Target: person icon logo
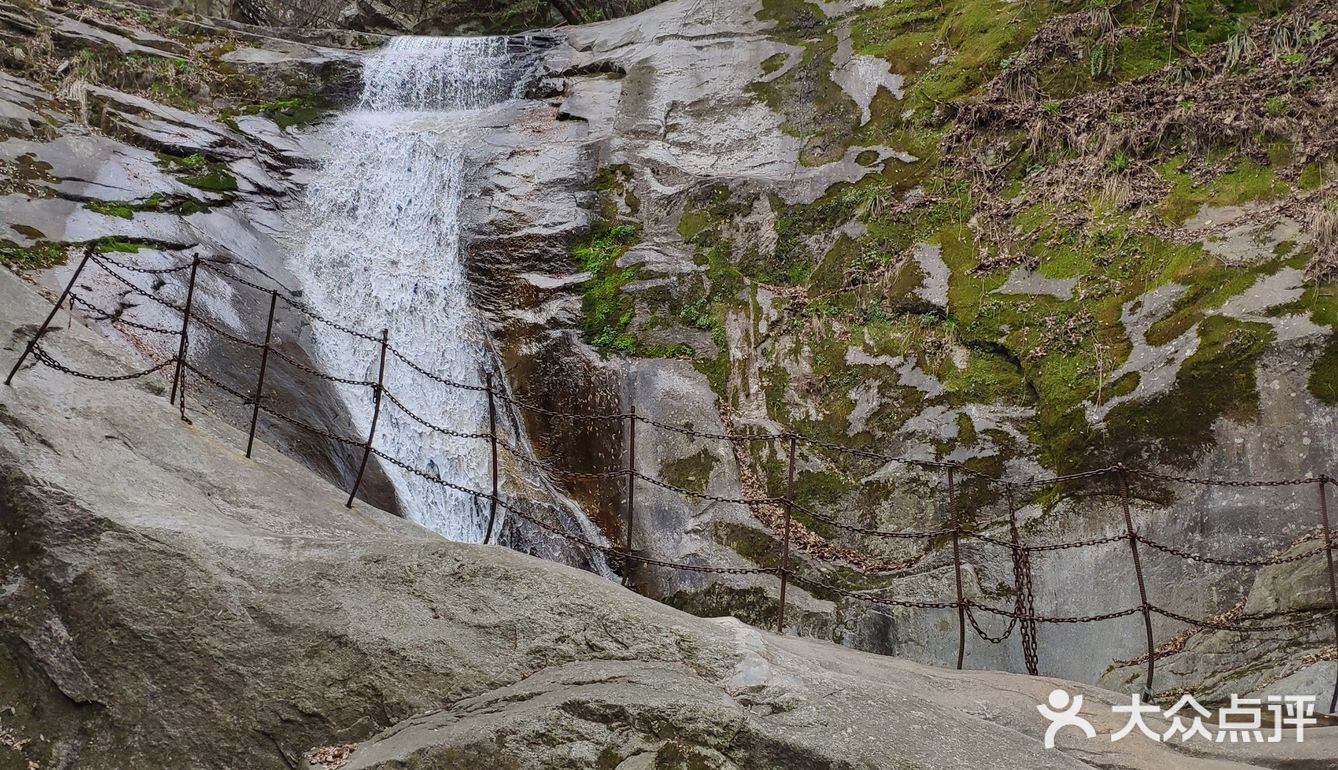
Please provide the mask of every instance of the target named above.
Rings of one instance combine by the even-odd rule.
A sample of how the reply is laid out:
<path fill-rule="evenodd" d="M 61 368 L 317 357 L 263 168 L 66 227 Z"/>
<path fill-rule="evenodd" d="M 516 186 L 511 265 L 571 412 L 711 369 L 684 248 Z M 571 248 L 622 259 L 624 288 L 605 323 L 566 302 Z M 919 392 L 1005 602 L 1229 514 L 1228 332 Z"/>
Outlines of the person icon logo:
<path fill-rule="evenodd" d="M 1082 731 L 1087 738 L 1095 738 L 1096 731 L 1089 721 L 1078 715 L 1083 703 L 1083 695 L 1071 695 L 1063 689 L 1056 688 L 1048 695 L 1048 706 L 1044 704 L 1037 706 L 1038 711 L 1051 722 L 1044 735 L 1044 747 L 1053 750 L 1055 736 L 1063 727 L 1073 727 Z"/>

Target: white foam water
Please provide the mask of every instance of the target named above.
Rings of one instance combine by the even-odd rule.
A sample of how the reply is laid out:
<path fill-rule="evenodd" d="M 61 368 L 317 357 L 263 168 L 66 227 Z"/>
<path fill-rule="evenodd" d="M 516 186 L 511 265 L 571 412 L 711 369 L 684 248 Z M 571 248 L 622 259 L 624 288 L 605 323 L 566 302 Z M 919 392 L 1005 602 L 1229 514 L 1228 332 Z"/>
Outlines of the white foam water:
<path fill-rule="evenodd" d="M 507 38 L 404 38 L 395 39 L 365 63 L 363 92 L 359 107 L 340 116 L 328 132 L 329 153 L 306 191 L 311 230 L 294 266 L 310 306 L 362 331 L 388 328 L 391 344 L 429 372 L 468 385 L 480 385 L 487 350 L 486 337 L 472 302 L 462 261 L 460 211 L 465 189 L 465 147 L 478 133 L 472 129 L 479 110 L 509 98 L 522 71 L 509 53 Z M 388 400 L 384 401 L 375 446 L 390 456 L 460 486 L 486 491 L 490 484 L 487 444 L 438 433 L 415 421 Z M 455 541 L 481 542 L 487 522 L 487 504 L 386 463 L 406 516 Z M 444 387 L 391 357 L 387 362 L 386 389 L 422 418 L 448 430 L 469 434 L 487 432 L 486 398 L 480 392 Z M 378 345 L 318 324 L 314 329 L 317 351 L 327 371 L 336 376 L 375 381 Z M 339 386 L 361 432 L 370 428 L 373 400 L 368 387 Z"/>

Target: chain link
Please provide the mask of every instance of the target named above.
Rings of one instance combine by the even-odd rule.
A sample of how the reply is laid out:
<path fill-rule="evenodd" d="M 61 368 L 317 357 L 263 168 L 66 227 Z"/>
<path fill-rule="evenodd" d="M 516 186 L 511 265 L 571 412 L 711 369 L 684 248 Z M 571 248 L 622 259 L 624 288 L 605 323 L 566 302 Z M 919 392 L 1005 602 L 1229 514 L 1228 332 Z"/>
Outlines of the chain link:
<path fill-rule="evenodd" d="M 1332 613 L 1327 611 L 1316 617 L 1294 622 L 1263 625 L 1244 625 L 1222 621 L 1204 620 L 1188 617 L 1151 604 L 1148 609 L 1153 612 L 1178 621 L 1201 628 L 1230 632 L 1249 633 L 1257 633 L 1275 631 L 1280 631 L 1313 626 L 1326 621 L 1331 617 Z M 1306 610 L 1295 610 L 1284 614 L 1298 614 Z"/>
<path fill-rule="evenodd" d="M 184 306 L 164 299 L 138 286 L 112 269 L 98 256 L 90 256 L 90 261 L 99 266 L 113 278 L 134 293 L 158 304 L 178 312 L 184 312 Z"/>
<path fill-rule="evenodd" d="M 469 433 L 451 430 L 429 422 L 412 411 L 388 389 L 383 389 L 383 395 L 402 412 L 413 421 L 434 432 L 453 437 L 470 440 L 487 439 L 491 437 L 489 433 Z"/>
<path fill-rule="evenodd" d="M 1301 561 L 1315 555 L 1324 553 L 1328 548 L 1323 546 L 1297 554 L 1285 557 L 1281 556 L 1263 559 L 1249 560 L 1233 560 L 1210 557 L 1197 554 L 1172 547 L 1135 534 L 1135 539 L 1139 542 L 1153 548 L 1184 559 L 1204 563 L 1224 566 L 1247 567 L 1260 567 L 1287 564 Z"/>
<path fill-rule="evenodd" d="M 626 469 L 598 472 L 577 471 L 559 468 L 549 463 L 534 457 L 503 440 L 498 438 L 497 443 L 516 459 L 530 466 L 547 473 L 554 475 L 573 478 L 599 479 L 622 478 L 628 475 Z"/>
<path fill-rule="evenodd" d="M 497 399 L 530 412 L 580 422 L 618 421 L 628 418 L 630 414 L 617 413 L 605 414 L 586 414 L 568 413 L 547 409 L 526 401 L 515 398 L 504 392 L 495 392 L 494 394 Z M 477 388 L 481 390 L 488 390 L 485 388 Z"/>
<path fill-rule="evenodd" d="M 869 594 L 865 592 L 840 588 L 804 577 L 792 571 L 785 571 L 789 579 L 794 582 L 804 586 L 814 592 L 826 592 L 857 600 L 862 602 L 887 606 L 922 609 L 936 609 L 957 608 L 957 602 L 948 602 L 928 600 L 917 600 L 893 599 Z"/>
<path fill-rule="evenodd" d="M 98 382 L 112 383 L 138 379 L 152 375 L 176 363 L 175 357 L 148 369 L 132 373 L 120 375 L 96 375 L 80 371 L 61 363 L 45 350 L 40 343 L 35 343 L 32 348 L 32 354 L 37 361 L 57 371 L 86 380 Z"/>
<path fill-rule="evenodd" d="M 1127 468 L 1128 473 L 1147 478 L 1199 486 L 1221 486 L 1243 488 L 1276 487 L 1301 485 L 1321 483 L 1325 476 L 1277 480 L 1263 480 L 1259 481 L 1199 478 L 1161 473 L 1133 468 Z"/>
<path fill-rule="evenodd" d="M 739 435 L 698 431 L 688 428 L 638 416 L 634 418 L 639 422 L 661 429 L 693 437 L 728 441 L 739 443 L 766 441 L 770 441 L 788 438 L 789 434 L 747 434 Z M 629 415 L 618 415 L 619 419 Z"/>
<path fill-rule="evenodd" d="M 310 375 L 328 381 L 356 387 L 376 388 L 377 383 L 373 381 L 337 377 L 326 373 L 305 364 L 295 358 L 284 353 L 272 345 L 269 352 L 293 367 Z"/>
<path fill-rule="evenodd" d="M 263 349 L 264 345 L 241 337 L 230 332 L 207 320 L 196 313 L 192 312 L 190 317 L 193 322 L 226 339 L 240 345 L 258 350 Z"/>
<path fill-rule="evenodd" d="M 328 430 L 311 425 L 303 421 L 280 412 L 262 403 L 258 408 L 263 412 L 273 417 L 328 439 L 353 447 L 363 447 L 365 442 L 361 440 L 354 440 L 334 433 Z"/>
<path fill-rule="evenodd" d="M 128 272 L 151 275 L 165 275 L 190 270 L 193 264 L 189 262 L 169 268 L 154 269 L 132 266 L 117 260 L 101 250 L 96 252 L 95 259 L 99 259 L 106 263 Z"/>
<path fill-rule="evenodd" d="M 414 371 L 434 381 L 452 388 L 478 392 L 487 392 L 487 387 L 470 385 L 446 378 L 431 372 L 413 361 L 393 346 L 388 346 L 388 352 Z"/>
<path fill-rule="evenodd" d="M 223 383 L 187 361 L 183 366 L 184 369 L 189 371 L 216 388 L 236 398 L 244 405 L 250 405 L 254 403 L 254 397 L 250 394 L 245 394 Z"/>
<path fill-rule="evenodd" d="M 930 539 L 952 534 L 955 528 L 946 528 L 935 530 L 916 532 L 900 531 L 888 531 L 851 525 L 842 523 L 831 517 L 819 513 L 808 507 L 796 502 L 791 502 L 794 510 L 803 513 L 813 519 L 824 523 L 836 528 L 868 536 L 889 539 L 903 539 L 907 540 Z"/>
<path fill-rule="evenodd" d="M 975 632 L 981 639 L 994 644 L 1002 644 L 1011 636 L 1017 625 L 1019 619 L 1017 613 L 998 613 L 1004 614 L 1010 618 L 1008 625 L 1002 634 L 996 637 L 985 632 L 974 613 L 975 605 L 971 602 L 965 602 L 965 615 L 968 619 Z M 992 612 L 999 612 L 991 608 L 982 607 Z"/>
<path fill-rule="evenodd" d="M 748 506 L 774 504 L 780 504 L 785 502 L 785 498 L 781 497 L 749 498 L 736 498 L 714 495 L 708 493 L 691 490 L 673 485 L 656 478 L 637 471 L 631 471 L 631 475 L 655 486 L 691 497 L 715 502 Z M 624 476 L 628 472 L 624 471 Z"/>
<path fill-rule="evenodd" d="M 176 336 L 180 334 L 180 330 L 170 329 L 143 324 L 126 319 L 116 314 L 98 307 L 93 303 L 72 292 L 70 296 L 71 301 L 85 308 L 89 312 L 100 315 L 95 320 L 122 325 L 148 332 L 156 333 L 165 335 Z"/>

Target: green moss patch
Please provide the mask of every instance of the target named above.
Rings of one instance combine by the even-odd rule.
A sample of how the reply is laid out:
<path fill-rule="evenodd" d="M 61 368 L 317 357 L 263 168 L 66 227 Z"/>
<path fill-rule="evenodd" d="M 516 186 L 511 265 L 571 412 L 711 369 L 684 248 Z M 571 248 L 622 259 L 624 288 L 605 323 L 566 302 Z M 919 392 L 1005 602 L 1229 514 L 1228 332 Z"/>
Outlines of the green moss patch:
<path fill-rule="evenodd" d="M 1333 406 L 1338 406 L 1338 337 L 1331 337 L 1320 356 L 1316 360 L 1311 370 L 1308 382 L 1308 389 L 1315 398 L 1321 402 Z"/>
<path fill-rule="evenodd" d="M 67 262 L 67 246 L 60 244 L 40 240 L 31 246 L 21 246 L 12 241 L 2 240 L 0 244 L 0 263 L 14 270 L 33 270 L 49 268 Z"/>
<path fill-rule="evenodd" d="M 166 169 L 179 177 L 182 183 L 205 191 L 221 193 L 230 193 L 238 190 L 237 179 L 227 170 L 227 164 L 211 160 L 199 153 L 188 156 L 177 156 L 165 153 L 159 153 L 160 160 Z"/>
<path fill-rule="evenodd" d="M 637 338 L 628 331 L 634 312 L 632 299 L 623 292 L 623 288 L 637 277 L 641 268 L 636 266 L 625 268 L 618 267 L 617 262 L 620 257 L 640 241 L 640 230 L 636 225 L 626 224 L 610 226 L 601 223 L 583 240 L 573 247 L 572 253 L 581 269 L 593 275 L 586 284 L 583 303 L 583 330 L 587 341 L 595 347 L 607 353 L 613 352 L 630 355 L 638 348 Z"/>
<path fill-rule="evenodd" d="M 244 115 L 252 116 L 257 115 L 263 116 L 271 120 L 281 128 L 309 124 L 323 117 L 329 111 L 320 100 L 309 96 L 301 96 L 289 98 L 263 101 L 236 107 L 224 109 L 220 114 L 220 120 L 236 129 L 236 117 Z"/>
<path fill-rule="evenodd" d="M 717 457 L 705 448 L 692 455 L 663 464 L 660 470 L 660 476 L 669 484 L 703 494 L 707 490 L 711 475 L 718 462 Z"/>
<path fill-rule="evenodd" d="M 1124 402 L 1107 415 L 1105 447 L 1089 447 L 1112 459 L 1135 464 L 1158 462 L 1181 467 L 1191 467 L 1201 452 L 1213 444 L 1213 425 L 1219 417 L 1245 422 L 1257 416 L 1259 394 L 1256 387 L 1256 367 L 1261 356 L 1276 336 L 1268 324 L 1242 322 L 1220 316 L 1210 316 L 1199 326 L 1199 347 L 1183 364 L 1174 385 L 1167 393 L 1144 402 Z"/>
<path fill-rule="evenodd" d="M 134 214 L 134 210 L 131 204 L 120 201 L 90 201 L 85 203 L 85 208 L 106 216 L 111 216 L 126 219 L 131 219 Z"/>

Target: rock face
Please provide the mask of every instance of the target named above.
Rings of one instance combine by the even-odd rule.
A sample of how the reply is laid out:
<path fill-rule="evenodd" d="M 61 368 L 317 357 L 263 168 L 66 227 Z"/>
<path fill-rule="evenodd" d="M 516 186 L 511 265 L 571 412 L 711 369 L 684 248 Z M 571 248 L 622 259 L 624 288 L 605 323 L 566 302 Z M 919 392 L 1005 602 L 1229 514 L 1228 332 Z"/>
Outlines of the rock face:
<path fill-rule="evenodd" d="M 94 242 L 110 256 L 152 269 L 170 267 L 196 256 L 233 262 L 237 275 L 280 288 L 296 289 L 285 260 L 296 229 L 288 213 L 300 207 L 303 186 L 319 148 L 307 125 L 344 100 L 359 81 L 359 59 L 354 51 L 298 43 L 216 23 L 145 16 L 143 9 L 113 4 L 79 9 L 79 16 L 41 8 L 10 8 L 4 24 L 30 24 L 36 35 L 15 44 L 32 51 L 4 77 L 4 102 L 16 117 L 0 136 L 1 208 L 8 230 L 0 236 L 11 265 L 42 268 Z M 136 277 L 133 289 L 93 267 L 80 278 L 80 312 L 116 320 L 103 328 L 132 347 L 162 358 L 174 355 L 177 341 L 127 324 L 177 328 L 181 318 L 158 302 L 184 302 L 187 279 L 185 272 Z M 251 340 L 263 339 L 269 296 L 227 283 L 204 272 L 197 314 L 225 332 Z M 293 366 L 271 368 L 273 403 L 308 424 L 351 427 L 353 422 L 330 385 Z M 330 478 L 351 486 L 358 460 L 348 448 L 267 416 L 259 430 Z M 197 325 L 191 350 L 194 363 L 231 388 L 248 393 L 255 387 L 259 354 Z M 276 321 L 276 347 L 302 365 L 312 366 L 310 320 L 282 306 Z M 394 511 L 395 492 L 374 462 L 365 498 Z M 249 423 L 250 409 L 214 393 L 192 391 L 239 424 Z M 42 273 L 43 283 L 56 291 L 70 281 L 69 267 Z M 51 41 L 47 52 L 38 44 L 43 35 Z"/>
<path fill-rule="evenodd" d="M 1040 747 L 1045 724 L 1034 708 L 1058 682 L 997 673 L 949 672 L 685 615 L 585 573 L 499 548 L 453 544 L 376 509 L 342 507 L 342 493 L 264 446 L 252 463 L 240 456 L 241 435 L 200 411 L 184 424 L 164 399 L 162 383 L 93 384 L 41 367 L 27 367 L 0 399 L 0 643 L 0 759 L 6 766 L 104 768 L 129 767 L 279 768 L 301 766 L 308 749 L 357 742 L 346 767 L 774 767 L 778 768 L 971 767 L 1322 767 L 1338 748 L 1337 728 L 1311 729 L 1304 744 L 1203 746 L 1190 755 L 1151 741 L 1093 742 L 1062 735 L 1058 752 Z M 84 327 L 56 327 L 44 340 L 53 356 L 81 368 L 111 374 L 137 367 Z M 6 357 L 15 355 L 48 305 L 8 272 L 0 272 L 0 333 Z M 1103 733 L 1119 729 L 1108 708 L 1120 695 L 1071 684 L 1087 698 L 1085 711 Z"/>
<path fill-rule="evenodd" d="M 1304 272 L 1316 249 L 1297 212 L 1332 195 L 1333 154 L 1318 149 L 1319 101 L 1278 129 L 1308 149 L 1294 157 L 1269 156 L 1232 131 L 1234 105 L 1204 105 L 1168 71 L 1139 84 L 1076 74 L 1076 93 L 1048 77 L 1085 60 L 1054 37 L 1094 34 L 1084 19 L 1006 8 L 982 26 L 959 25 L 958 6 L 916 5 L 944 28 L 929 42 L 888 4 L 670 1 L 631 18 L 563 30 L 534 93 L 558 120 L 536 120 L 496 159 L 470 222 L 478 285 L 504 309 L 493 313 L 504 357 L 534 353 L 541 364 L 517 370 L 517 388 L 595 412 L 634 405 L 666 421 L 759 434 L 794 431 L 887 456 L 954 461 L 1013 481 L 1122 463 L 1198 478 L 1302 479 L 1334 464 L 1333 290 Z M 1281 553 L 1319 524 L 1314 485 L 1263 490 L 1136 482 L 1132 518 L 1146 536 L 1207 556 L 1250 560 Z M 936 530 L 952 524 L 944 476 L 813 444 L 799 447 L 799 501 L 847 525 L 884 530 Z M 1184 624 L 1158 617 L 1154 630 L 1162 674 L 1156 687 L 1251 691 L 1279 677 L 1309 694 L 1327 694 L 1334 674 L 1332 642 L 1321 628 L 1267 639 L 1267 673 L 1246 646 L 1214 658 L 1210 676 L 1192 651 L 1229 646 L 1229 637 L 1199 631 L 1183 644 Z M 762 512 L 644 486 L 633 542 L 661 559 L 697 554 L 720 566 L 774 565 L 779 537 Z M 799 549 L 800 571 L 869 597 L 953 600 L 953 571 L 944 539 L 922 547 L 805 522 L 833 548 Z M 1247 606 L 1320 611 L 1325 575 L 1285 565 L 1262 571 L 1198 563 L 1146 553 L 1150 602 L 1200 620 Z M 714 497 L 781 495 L 785 487 L 784 448 L 773 441 L 742 445 L 645 430 L 636 437 L 642 473 L 680 475 L 694 491 Z M 832 593 L 810 598 L 826 620 L 796 612 L 807 631 L 860 648 L 943 663 L 956 660 L 955 611 L 881 608 Z M 1032 566 L 1038 611 L 1049 616 L 1091 616 L 1139 605 L 1125 541 L 1037 555 Z M 1093 624 L 1040 626 L 1041 671 L 1129 687 L 1144 649 L 1139 616 Z M 1124 524 L 1114 477 L 1018 495 L 1023 540 L 1035 545 L 1118 536 Z M 1151 122 L 1177 107 L 1222 130 L 1228 161 L 1213 167 L 1186 138 L 1181 159 L 1140 135 L 1118 151 L 1100 144 L 1113 130 L 1093 118 L 1075 139 L 1060 140 L 1046 110 L 1106 117 L 1105 95 Z M 646 574 L 643 590 L 687 608 L 749 607 L 759 623 L 775 616 L 775 587 L 705 577 Z M 1010 607 L 1016 584 L 1007 551 L 977 543 L 964 550 L 967 597 Z M 559 458 L 597 444 L 601 470 L 627 458 L 622 428 L 599 431 L 534 419 L 530 433 Z M 971 528 L 998 539 L 1009 535 L 1002 488 L 960 488 L 957 511 Z M 969 631 L 968 666 L 1023 670 L 1018 638 L 992 645 Z M 1061 151 L 1016 144 L 1019 133 L 1104 148 L 1079 168 Z M 1251 113 L 1294 98 L 1253 80 L 1244 94 L 1217 74 Z M 617 528 L 625 489 L 585 488 L 590 508 Z M 542 289 L 495 295 L 496 266 L 541 279 Z M 1052 103 L 1029 89 L 1039 61 Z M 1290 579 L 1312 580 L 1296 598 L 1275 591 Z M 1009 184 L 972 192 L 973 179 L 1006 177 Z M 1135 98 L 1155 86 L 1162 112 Z M 1293 16 L 1331 11 L 1303 2 Z M 1078 194 L 1072 179 L 1095 180 Z"/>
<path fill-rule="evenodd" d="M 862 529 L 937 530 L 953 521 L 943 475 L 833 449 L 835 443 L 902 457 L 954 461 L 1012 479 L 1121 462 L 1200 477 L 1297 478 L 1330 466 L 1337 451 L 1333 290 L 1305 273 L 1314 252 L 1303 209 L 1331 197 L 1334 159 L 1323 143 L 1327 94 L 1275 93 L 1276 85 L 1324 82 L 1331 41 L 1298 37 L 1288 52 L 1275 42 L 1335 12 L 1314 2 L 1252 27 L 1259 72 L 1298 68 L 1240 91 L 1225 63 L 1202 94 L 1165 65 L 1170 49 L 1094 80 L 1076 39 L 1106 30 L 1103 22 L 1010 3 L 979 17 L 956 3 L 920 3 L 909 21 L 892 4 L 674 0 L 632 17 L 540 35 L 547 50 L 527 97 L 497 110 L 497 125 L 468 158 L 477 189 L 465 206 L 472 278 L 514 393 L 545 408 L 601 415 L 626 411 L 708 433 L 805 433 L 826 442 L 798 448 L 796 490 L 802 504 Z M 6 256 L 46 265 L 73 245 L 106 238 L 152 265 L 202 250 L 254 261 L 281 281 L 297 218 L 288 216 L 319 150 L 303 122 L 341 104 L 356 82 L 357 54 L 226 22 L 185 19 L 147 26 L 129 8 L 110 2 L 85 15 L 5 5 L 8 74 L 0 82 Z M 690 491 L 687 495 L 639 482 L 631 543 L 652 557 L 723 568 L 775 567 L 779 540 L 775 512 L 723 500 L 779 496 L 785 488 L 785 447 L 776 441 L 745 444 L 644 429 L 635 438 L 640 471 Z M 791 589 L 790 628 L 858 648 L 942 663 L 956 660 L 955 611 L 881 608 L 860 598 L 953 599 L 954 575 L 944 539 L 910 545 L 808 521 L 793 567 L 801 575 L 860 595 Z M 1159 541 L 1228 559 L 1260 559 L 1308 536 L 1317 522 L 1313 487 L 1261 490 L 1152 484 L 1134 488 L 1134 522 Z M 1336 664 L 1323 629 L 1267 639 L 1265 652 L 1159 617 L 1159 688 L 1325 693 Z M 1325 609 L 1312 563 L 1253 571 L 1145 555 L 1152 602 L 1199 619 L 1233 611 L 1242 599 L 1252 615 Z M 1038 610 L 1060 616 L 1098 614 L 1138 604 L 1124 541 L 1034 559 Z M 1129 690 L 1137 685 L 1141 617 L 1093 625 L 1040 627 L 1041 671 Z M 1042 488 L 1017 500 L 1023 535 L 1032 544 L 1117 536 L 1124 520 L 1109 476 L 1087 485 Z M 644 569 L 631 576 L 645 593 L 703 615 L 731 611 L 766 626 L 778 615 L 774 579 Z M 631 455 L 623 421 L 557 420 L 532 411 L 505 417 L 526 430 L 539 455 L 562 471 L 614 473 Z M 1007 553 L 979 542 L 964 549 L 967 597 L 1009 607 L 1016 587 Z M 614 540 L 626 539 L 626 480 L 555 477 Z M 1007 512 L 999 489 L 961 488 L 955 510 L 979 533 L 1007 539 Z M 273 424 L 267 434 L 345 485 L 353 462 L 347 452 Z M 295 375 L 278 386 L 317 425 L 348 421 L 337 400 Z M 1177 141 L 1185 123 L 1212 127 L 1223 159 L 1188 140 L 1179 159 L 1138 132 L 1156 124 Z M 80 291 L 129 320 L 152 323 L 163 315 L 111 283 Z M 1017 637 L 992 645 L 971 636 L 967 666 L 1023 670 Z M 254 339 L 263 308 L 240 296 L 205 312 Z M 1241 133 L 1238 107 L 1291 142 L 1263 147 Z M 1231 29 L 1195 10 L 1219 64 Z M 230 366 L 244 357 L 201 335 L 199 354 Z M 304 321 L 281 317 L 283 336 L 301 356 Z M 181 298 L 184 286 L 170 278 L 152 287 L 163 299 Z M 393 495 L 373 478 L 368 499 L 393 509 Z M 373 34 L 303 36 L 367 45 Z M 1045 102 L 1029 64 L 1046 61 Z M 902 28 L 935 19 L 937 38 Z M 254 366 L 224 372 L 249 386 Z M 1110 29 L 1157 23 L 1119 17 Z M 209 73 L 177 79 L 184 62 Z M 68 271 L 44 274 L 48 287 L 64 283 Z M 1138 39 L 1174 40 L 1151 26 Z"/>

